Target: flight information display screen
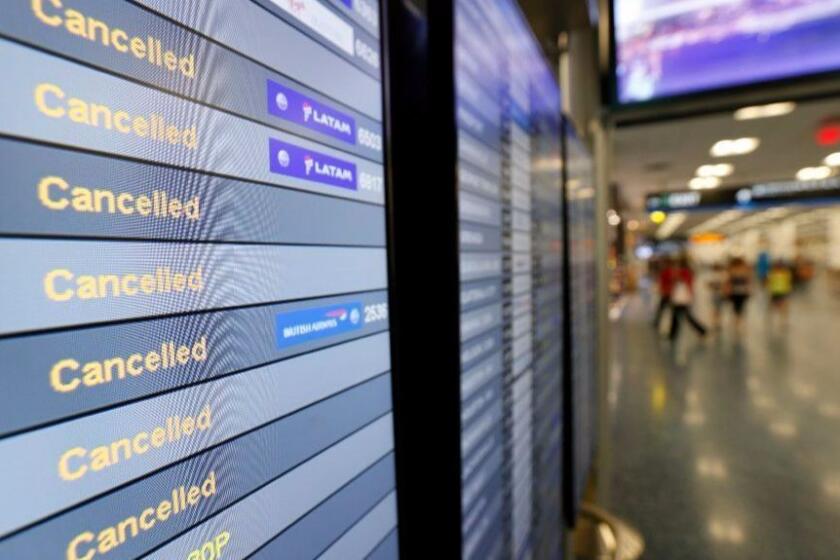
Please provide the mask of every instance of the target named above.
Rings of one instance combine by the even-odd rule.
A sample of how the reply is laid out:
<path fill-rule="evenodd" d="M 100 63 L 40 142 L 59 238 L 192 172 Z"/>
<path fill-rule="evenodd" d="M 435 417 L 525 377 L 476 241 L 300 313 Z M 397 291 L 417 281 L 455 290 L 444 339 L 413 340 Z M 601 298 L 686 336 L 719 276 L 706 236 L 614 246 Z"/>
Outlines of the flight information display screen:
<path fill-rule="evenodd" d="M 595 223 L 595 194 L 593 161 L 591 155 L 577 136 L 571 123 L 567 120 L 564 126 L 566 147 L 567 179 L 565 188 L 568 206 L 568 239 L 569 263 L 571 366 L 571 392 L 567 395 L 568 411 L 571 416 L 571 435 L 570 450 L 572 455 L 571 468 L 573 472 L 569 474 L 571 507 L 576 512 L 586 486 L 595 453 L 598 403 L 597 362 L 598 343 L 596 317 L 593 311 L 596 307 L 596 289 L 597 285 Z"/>
<path fill-rule="evenodd" d="M 0 66 L 5 79 L 0 95 L 0 169 L 5 189 L 0 211 L 0 447 L 0 556 L 7 559 L 154 559 L 397 558 L 397 543 L 388 310 L 379 6 L 376 0 L 113 0 L 17 0 L 4 2 L 0 26 Z"/>
<path fill-rule="evenodd" d="M 460 228 L 462 537 L 463 559 L 561 557 L 561 282 L 561 208 L 559 94 L 557 83 L 515 2 L 482 0 L 458 0 L 455 4 L 455 53 L 458 137 L 458 196 Z"/>

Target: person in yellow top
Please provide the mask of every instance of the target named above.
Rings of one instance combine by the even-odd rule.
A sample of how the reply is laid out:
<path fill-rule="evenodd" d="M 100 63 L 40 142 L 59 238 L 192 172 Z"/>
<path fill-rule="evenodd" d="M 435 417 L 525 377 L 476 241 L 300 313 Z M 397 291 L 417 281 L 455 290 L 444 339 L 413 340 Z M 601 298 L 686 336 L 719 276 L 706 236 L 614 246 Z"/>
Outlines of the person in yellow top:
<path fill-rule="evenodd" d="M 778 312 L 781 315 L 783 322 L 787 323 L 788 307 L 788 299 L 793 289 L 793 273 L 790 267 L 781 261 L 775 261 L 772 266 L 768 274 L 767 281 L 767 287 L 771 300 L 771 310 Z"/>

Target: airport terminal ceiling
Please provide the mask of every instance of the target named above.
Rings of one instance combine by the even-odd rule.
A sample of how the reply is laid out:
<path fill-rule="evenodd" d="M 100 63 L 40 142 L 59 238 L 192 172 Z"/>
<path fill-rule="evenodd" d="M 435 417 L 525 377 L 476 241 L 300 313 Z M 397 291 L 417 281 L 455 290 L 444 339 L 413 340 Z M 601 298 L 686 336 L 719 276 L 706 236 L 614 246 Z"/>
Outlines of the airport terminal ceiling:
<path fill-rule="evenodd" d="M 631 211 L 643 211 L 645 195 L 654 192 L 688 189 L 688 184 L 701 165 L 727 163 L 733 164 L 732 174 L 722 179 L 721 186 L 750 184 L 756 182 L 794 179 L 796 172 L 804 167 L 821 165 L 825 156 L 840 149 L 836 146 L 821 146 L 815 136 L 822 125 L 836 121 L 840 113 L 840 99 L 827 99 L 797 103 L 793 112 L 782 116 L 741 121 L 734 119 L 734 111 L 719 112 L 682 119 L 617 127 L 614 137 L 614 166 L 612 175 L 619 188 L 620 201 Z M 748 154 L 728 157 L 713 157 L 709 151 L 719 139 L 758 138 L 760 143 L 756 150 Z"/>

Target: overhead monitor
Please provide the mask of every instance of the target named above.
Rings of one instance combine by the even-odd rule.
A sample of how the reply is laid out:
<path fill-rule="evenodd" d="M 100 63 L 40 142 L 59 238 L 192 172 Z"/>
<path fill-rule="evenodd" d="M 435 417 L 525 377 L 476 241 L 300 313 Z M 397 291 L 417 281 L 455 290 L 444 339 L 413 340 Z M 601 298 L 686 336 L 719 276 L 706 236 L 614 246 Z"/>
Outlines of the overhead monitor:
<path fill-rule="evenodd" d="M 381 44 L 378 0 L 137 0 L 35 0 L 4 3 L 0 26 L 0 175 L 4 184 L 0 216 L 0 494 L 0 557 L 12 559 L 149 559 L 397 558 L 397 527 L 390 370 Z"/>
<path fill-rule="evenodd" d="M 840 48 L 836 40 L 840 27 L 840 0 L 613 0 L 614 95 L 617 102 L 623 104 L 636 103 L 774 81 L 831 73 L 840 70 Z"/>

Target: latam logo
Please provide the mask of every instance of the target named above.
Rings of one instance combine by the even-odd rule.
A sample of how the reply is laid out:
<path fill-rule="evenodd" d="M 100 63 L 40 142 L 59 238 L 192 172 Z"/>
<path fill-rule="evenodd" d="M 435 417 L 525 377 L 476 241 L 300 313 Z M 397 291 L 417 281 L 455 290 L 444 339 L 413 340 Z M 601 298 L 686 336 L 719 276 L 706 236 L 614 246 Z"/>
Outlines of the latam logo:
<path fill-rule="evenodd" d="M 268 79 L 267 84 L 267 109 L 270 114 L 305 127 L 316 132 L 330 136 L 351 144 L 356 144 L 356 124 L 353 117 L 305 95 L 293 89 Z"/>
<path fill-rule="evenodd" d="M 354 127 L 351 120 L 344 120 L 326 112 L 320 111 L 309 102 L 304 102 L 302 106 L 304 123 L 310 123 L 332 131 L 341 135 L 342 138 L 354 138 Z"/>
<path fill-rule="evenodd" d="M 270 172 L 351 190 L 357 190 L 356 168 L 355 164 L 341 159 L 272 138 L 269 142 Z"/>
<path fill-rule="evenodd" d="M 304 163 L 306 175 L 309 176 L 314 173 L 316 176 L 331 177 L 343 181 L 354 182 L 354 170 L 349 167 L 344 167 L 337 165 L 332 165 L 328 163 L 323 163 L 316 160 L 313 156 L 308 154 L 304 158 Z"/>

